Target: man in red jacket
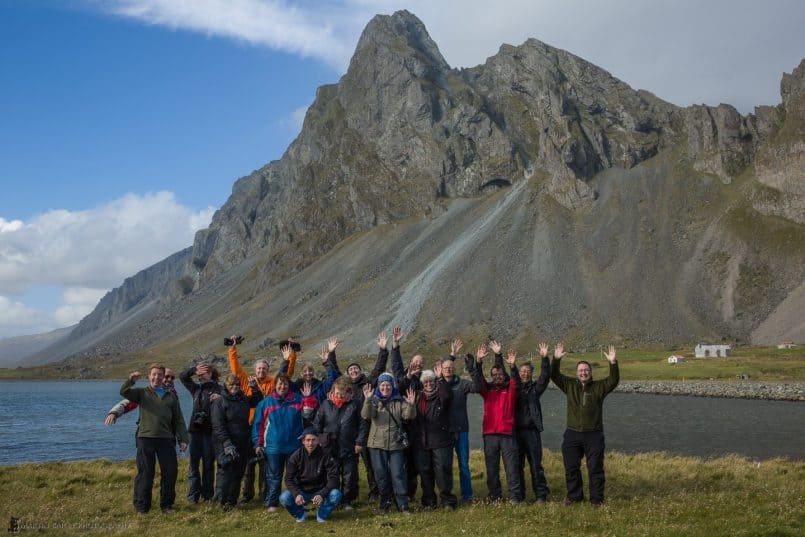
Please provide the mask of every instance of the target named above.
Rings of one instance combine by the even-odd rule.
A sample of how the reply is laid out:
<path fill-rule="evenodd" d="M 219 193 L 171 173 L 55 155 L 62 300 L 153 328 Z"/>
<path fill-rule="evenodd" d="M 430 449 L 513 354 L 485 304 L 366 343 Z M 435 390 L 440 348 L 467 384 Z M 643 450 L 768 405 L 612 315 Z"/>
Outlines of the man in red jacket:
<path fill-rule="evenodd" d="M 471 375 L 484 401 L 483 428 L 484 452 L 488 488 L 490 501 L 499 501 L 502 497 L 499 469 L 499 463 L 502 454 L 509 490 L 510 503 L 516 504 L 523 501 L 524 496 L 519 467 L 519 454 L 514 430 L 515 420 L 516 384 L 515 378 L 518 374 L 516 367 L 516 352 L 510 348 L 506 361 L 512 371 L 508 379 L 503 368 L 499 344 L 494 341 L 490 343 L 496 355 L 496 361 L 491 370 L 491 382 L 487 382 L 483 375 L 482 366 L 484 358 L 488 353 L 486 345 L 481 345 L 476 352 L 476 363 Z"/>

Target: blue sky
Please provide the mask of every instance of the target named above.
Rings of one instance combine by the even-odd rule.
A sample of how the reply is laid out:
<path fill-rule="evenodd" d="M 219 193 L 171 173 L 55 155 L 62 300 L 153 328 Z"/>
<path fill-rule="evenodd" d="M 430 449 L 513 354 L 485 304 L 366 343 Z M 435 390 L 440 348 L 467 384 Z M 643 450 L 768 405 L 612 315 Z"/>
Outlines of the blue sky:
<path fill-rule="evenodd" d="M 614 0 L 607 2 L 514 0 L 494 3 L 472 0 L 445 2 L 364 0 L 286 1 L 258 0 L 114 0 L 24 1 L 0 0 L 0 261 L 0 337 L 39 332 L 72 324 L 91 310 L 103 294 L 139 270 L 191 244 L 194 232 L 208 224 L 213 211 L 226 200 L 234 180 L 279 157 L 300 129 L 303 114 L 321 84 L 338 82 L 363 27 L 373 15 L 405 8 L 422 18 L 448 62 L 455 67 L 479 65 L 503 43 L 518 44 L 532 36 L 588 59 L 629 83 L 679 105 L 731 103 L 746 114 L 757 104 L 777 104 L 781 72 L 791 70 L 805 54 L 805 9 L 799 1 L 780 0 L 764 3 L 717 0 L 711 2 Z"/>

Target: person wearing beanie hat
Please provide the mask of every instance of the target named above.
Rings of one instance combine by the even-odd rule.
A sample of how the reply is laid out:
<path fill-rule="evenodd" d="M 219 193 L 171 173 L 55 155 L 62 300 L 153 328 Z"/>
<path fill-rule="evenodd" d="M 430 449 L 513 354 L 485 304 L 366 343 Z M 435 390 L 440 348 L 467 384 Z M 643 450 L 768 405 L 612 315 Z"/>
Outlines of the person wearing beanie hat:
<path fill-rule="evenodd" d="M 406 479 L 405 448 L 409 442 L 403 427 L 403 420 L 412 420 L 416 415 L 414 390 L 409 388 L 404 399 L 400 395 L 395 386 L 394 377 L 386 372 L 378 375 L 378 388 L 373 391 L 370 385 L 363 385 L 364 401 L 360 416 L 371 421 L 367 445 L 371 450 L 370 455 L 380 494 L 379 512 L 384 513 L 389 511 L 393 492 L 399 512 L 410 513 L 409 508 Z"/>

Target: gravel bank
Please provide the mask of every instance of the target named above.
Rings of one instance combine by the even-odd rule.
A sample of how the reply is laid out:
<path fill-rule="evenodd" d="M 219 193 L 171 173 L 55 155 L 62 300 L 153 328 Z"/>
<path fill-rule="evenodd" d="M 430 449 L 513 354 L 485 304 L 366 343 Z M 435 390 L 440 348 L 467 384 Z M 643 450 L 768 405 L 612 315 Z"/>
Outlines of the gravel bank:
<path fill-rule="evenodd" d="M 740 381 L 629 381 L 621 381 L 616 391 L 631 393 L 644 393 L 674 395 L 688 395 L 695 396 L 774 400 L 805 401 L 805 383 L 783 383 Z"/>

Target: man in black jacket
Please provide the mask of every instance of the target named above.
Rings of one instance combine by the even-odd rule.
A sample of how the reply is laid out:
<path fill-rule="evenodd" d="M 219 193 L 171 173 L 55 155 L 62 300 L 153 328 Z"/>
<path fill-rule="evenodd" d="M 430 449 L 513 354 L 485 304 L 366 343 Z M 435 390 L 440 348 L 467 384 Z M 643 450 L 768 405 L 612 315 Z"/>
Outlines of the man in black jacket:
<path fill-rule="evenodd" d="M 548 345 L 544 343 L 539 343 L 539 353 L 541 357 L 541 364 L 539 377 L 533 381 L 533 366 L 529 361 L 519 366 L 519 375 L 515 376 L 517 387 L 517 396 L 515 412 L 516 435 L 519 452 L 519 465 L 524 494 L 526 487 L 526 482 L 524 478 L 524 463 L 527 458 L 530 469 L 532 486 L 538 503 L 546 503 L 549 491 L 542 462 L 542 451 L 541 434 L 543 428 L 540 398 L 546 389 L 550 381 L 550 366 L 548 358 Z"/>
<path fill-rule="evenodd" d="M 193 397 L 193 407 L 188 430 L 190 437 L 189 456 L 190 454 L 188 502 L 194 504 L 201 500 L 209 501 L 213 499 L 215 474 L 215 458 L 212 433 L 211 412 L 210 403 L 220 397 L 222 389 L 218 381 L 219 374 L 216 368 L 207 364 L 201 364 L 190 368 L 180 374 L 180 380 Z M 194 382 L 192 378 L 194 374 L 198 377 L 199 383 Z M 198 470 L 201 463 L 201 472 Z"/>
<path fill-rule="evenodd" d="M 317 507 L 317 522 L 324 523 L 341 500 L 342 494 L 338 487 L 338 464 L 332 456 L 319 446 L 318 430 L 308 426 L 299 437 L 303 445 L 290 456 L 286 464 L 285 481 L 287 489 L 280 496 L 279 501 L 298 522 L 304 522 L 307 515 L 305 506 L 310 503 Z"/>

